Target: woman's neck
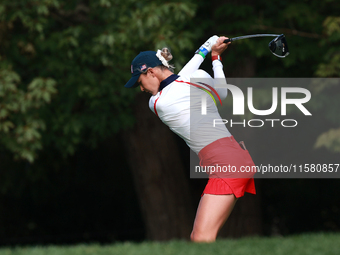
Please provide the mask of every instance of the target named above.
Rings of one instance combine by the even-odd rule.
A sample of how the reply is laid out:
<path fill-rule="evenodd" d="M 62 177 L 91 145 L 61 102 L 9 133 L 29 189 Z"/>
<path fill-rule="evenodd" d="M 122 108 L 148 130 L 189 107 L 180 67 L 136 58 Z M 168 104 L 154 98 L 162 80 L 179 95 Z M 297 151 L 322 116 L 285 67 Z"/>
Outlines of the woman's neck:
<path fill-rule="evenodd" d="M 167 69 L 164 70 L 163 69 L 160 73 L 159 71 L 159 75 L 157 76 L 160 82 L 161 82 L 173 74 L 174 74 L 174 73 Z"/>

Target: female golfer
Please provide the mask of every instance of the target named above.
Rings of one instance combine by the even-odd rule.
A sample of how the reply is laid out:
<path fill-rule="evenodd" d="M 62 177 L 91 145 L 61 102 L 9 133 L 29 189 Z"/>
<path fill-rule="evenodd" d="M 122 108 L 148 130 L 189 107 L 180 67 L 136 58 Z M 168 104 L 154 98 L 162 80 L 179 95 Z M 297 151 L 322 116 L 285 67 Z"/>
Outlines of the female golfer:
<path fill-rule="evenodd" d="M 145 51 L 136 56 L 131 65 L 132 77 L 125 86 L 129 88 L 140 86 L 141 90 L 152 94 L 149 103 L 150 109 L 174 132 L 184 139 L 190 148 L 198 154 L 201 166 L 220 166 L 233 171 L 210 171 L 209 180 L 203 192 L 197 211 L 191 236 L 191 240 L 197 242 L 210 242 L 215 241 L 217 234 L 229 216 L 238 198 L 243 196 L 245 192 L 255 194 L 255 189 L 253 173 L 242 173 L 243 168 L 255 166 L 247 150 L 238 144 L 228 130 L 225 125 L 218 125 L 214 128 L 212 120 L 221 118 L 218 112 L 213 95 L 219 99 L 227 97 L 227 89 L 222 87 L 226 82 L 220 55 L 226 50 L 229 45 L 222 42 L 228 37 L 213 36 L 206 41 L 196 52 L 194 56 L 177 75 L 172 72 L 172 67 L 167 62 L 173 58 L 167 49 L 155 51 Z M 205 58 L 211 52 L 214 79 L 204 71 L 198 69 Z M 201 112 L 202 104 L 201 98 L 206 94 L 206 110 L 205 114 Z"/>

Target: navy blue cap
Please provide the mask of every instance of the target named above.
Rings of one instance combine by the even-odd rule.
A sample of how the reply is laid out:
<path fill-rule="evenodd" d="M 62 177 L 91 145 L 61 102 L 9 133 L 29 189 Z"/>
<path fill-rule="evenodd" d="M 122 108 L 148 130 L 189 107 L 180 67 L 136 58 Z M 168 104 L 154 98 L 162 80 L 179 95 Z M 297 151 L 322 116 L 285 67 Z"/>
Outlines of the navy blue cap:
<path fill-rule="evenodd" d="M 156 55 L 156 51 L 143 51 L 145 52 L 140 52 L 134 59 L 131 64 L 131 72 L 132 76 L 130 80 L 126 83 L 124 87 L 129 88 L 133 88 L 138 86 L 137 82 L 139 78 L 140 74 L 141 74 L 149 68 L 153 68 L 153 67 L 161 65 L 162 63 Z"/>

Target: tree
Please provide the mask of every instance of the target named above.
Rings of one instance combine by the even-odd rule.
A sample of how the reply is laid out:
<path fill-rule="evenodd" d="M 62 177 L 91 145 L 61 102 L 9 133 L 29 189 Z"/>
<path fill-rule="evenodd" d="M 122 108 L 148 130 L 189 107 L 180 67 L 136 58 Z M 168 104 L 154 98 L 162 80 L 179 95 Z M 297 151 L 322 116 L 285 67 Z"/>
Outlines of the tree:
<path fill-rule="evenodd" d="M 339 153 L 340 151 L 340 127 L 339 129 L 340 121 L 339 115 L 336 110 L 339 109 L 339 102 L 338 98 L 340 85 L 337 79 L 332 82 L 324 83 L 322 87 L 315 88 L 318 94 L 320 94 L 322 104 L 321 106 L 325 112 L 325 116 L 339 127 L 334 127 L 320 135 L 315 144 L 315 148 L 325 147 L 331 151 Z M 340 37 L 340 16 L 327 16 L 323 22 L 323 25 L 325 38 L 323 38 L 320 44 L 327 47 L 328 49 L 322 61 L 318 66 L 316 73 L 317 76 L 322 77 L 339 77 L 340 69 L 340 49 L 339 45 Z"/>
<path fill-rule="evenodd" d="M 145 99 L 138 98 L 135 105 L 136 91 L 122 88 L 130 76 L 129 72 L 131 60 L 142 50 L 154 50 L 169 45 L 175 58 L 175 66 L 179 69 L 192 55 L 194 49 L 213 34 L 232 36 L 257 33 L 285 33 L 292 53 L 283 61 L 272 56 L 266 48 L 267 40 L 262 38 L 236 42 L 231 45 L 223 59 L 224 67 L 227 77 L 308 77 L 312 76 L 337 77 L 338 68 L 339 4 L 335 1 L 330 4 L 318 1 L 286 1 L 277 3 L 265 1 L 215 1 L 177 2 L 122 0 L 80 1 L 52 0 L 32 1 L 15 1 L 3 0 L 0 5 L 0 151 L 10 152 L 14 156 L 31 162 L 48 154 L 55 165 L 60 157 L 66 159 L 82 146 L 94 148 L 97 143 L 130 127 L 124 138 L 134 146 L 127 149 L 135 176 L 136 186 L 141 194 L 149 194 L 140 198 L 146 223 L 149 227 L 148 236 L 152 238 L 166 239 L 177 235 L 183 237 L 187 233 L 192 206 L 182 207 L 189 193 L 184 182 L 180 184 L 184 196 L 175 200 L 176 191 L 172 190 L 176 180 L 167 177 L 174 166 L 180 175 L 183 168 L 178 156 L 173 154 L 172 133 L 166 132 L 158 120 L 141 112 L 136 121 L 134 114 L 145 106 Z M 338 147 L 338 129 L 337 98 L 338 88 L 334 86 L 314 91 L 323 102 L 316 110 L 324 112 L 327 119 L 333 121 L 333 131 L 319 141 L 317 146 L 327 146 L 336 151 Z M 260 208 L 258 203 L 248 206 L 245 199 L 238 202 L 233 215 L 227 225 L 231 225 L 235 222 L 247 222 L 251 217 L 260 223 L 260 213 L 248 214 L 254 208 Z M 168 228 L 178 210 L 185 213 L 179 216 L 178 222 L 186 222 L 183 227 L 157 233 L 152 222 L 162 223 L 161 218 L 156 218 L 155 210 L 162 216 L 169 208 L 173 208 L 167 222 L 163 221 Z M 156 142 L 168 152 L 154 150 L 145 146 L 143 135 L 149 131 L 146 119 L 164 136 L 165 145 L 158 136 L 150 136 L 150 143 Z M 162 189 L 159 184 L 153 186 L 154 190 L 144 190 L 154 176 L 148 175 L 141 177 L 147 168 L 153 168 L 157 180 L 170 180 Z M 240 236 L 255 231 L 233 225 L 226 228 L 226 235 Z M 159 208 L 154 209 L 152 194 L 159 191 L 175 205 L 168 205 L 159 200 Z M 147 165 L 134 150 L 147 154 L 154 153 L 157 165 Z M 202 68 L 209 70 L 212 63 L 205 61 Z M 26 163 L 33 168 L 39 168 L 35 163 Z M 0 185 L 5 194 L 7 185 Z M 248 140 L 253 137 L 249 131 Z M 139 124 L 145 129 L 137 129 Z M 163 152 L 171 157 L 164 157 Z"/>
<path fill-rule="evenodd" d="M 186 20 L 194 15 L 194 6 L 189 1 L 179 2 L 112 1 L 104 0 L 87 4 L 80 1 L 45 0 L 38 2 L 28 1 L 22 2 L 4 1 L 0 4 L 2 49 L 0 55 L 6 62 L 0 67 L 2 82 L 0 86 L 1 110 L 0 131 L 3 135 L 1 141 L 2 148 L 10 151 L 17 157 L 32 162 L 41 155 L 40 150 L 50 150 L 66 157 L 73 154 L 80 145 L 94 147 L 98 142 L 128 127 L 132 126 L 134 122 L 131 104 L 137 91 L 122 87 L 129 78 L 130 62 L 139 50 L 145 50 L 145 44 L 151 51 L 166 45 L 178 56 L 175 64 L 180 67 L 184 58 L 178 53 L 192 46 L 190 39 L 194 34 L 182 30 Z M 164 205 L 160 200 L 142 207 L 145 213 L 148 236 L 154 239 L 189 238 L 193 215 L 192 205 L 189 201 L 189 189 L 184 178 L 177 181 L 175 177 L 163 179 L 170 188 L 182 182 L 181 191 L 174 192 L 164 191 L 167 195 Z M 183 170 L 179 156 L 172 155 L 176 145 L 171 140 L 172 135 L 168 130 L 153 137 L 150 142 L 166 140 L 173 146 L 163 148 L 164 157 L 160 159 L 160 165 L 152 165 L 142 168 L 147 178 L 152 178 L 152 171 L 164 172 L 168 177 L 176 171 L 183 176 Z M 146 183 L 139 177 L 140 172 L 134 171 L 136 184 L 141 192 Z M 151 200 L 157 193 L 159 187 L 149 186 L 148 194 Z M 137 143 L 140 138 L 138 132 L 131 132 L 130 141 Z M 140 157 L 132 162 L 137 166 L 143 166 Z M 158 155 L 149 155 L 150 163 Z M 161 222 L 165 224 L 162 231 L 158 226 Z M 167 220 L 162 218 L 167 214 L 171 216 Z M 178 228 L 174 228 L 173 222 L 178 222 Z M 171 215 L 169 209 L 175 209 Z M 145 197 L 140 197 L 143 204 Z M 141 143 L 138 149 L 143 150 Z M 147 130 L 142 130 L 143 136 Z M 173 166 L 168 162 L 174 162 Z"/>
<path fill-rule="evenodd" d="M 51 146 L 65 156 L 73 154 L 80 142 L 89 146 L 95 146 L 98 141 L 134 123 L 129 105 L 137 91 L 125 89 L 122 85 L 128 80 L 130 63 L 136 53 L 147 45 L 152 49 L 168 44 L 175 53 L 190 47 L 191 32 L 181 32 L 181 23 L 194 14 L 193 6 L 188 2 L 178 3 L 170 2 L 161 5 L 157 2 L 146 3 L 139 1 L 102 1 L 85 4 L 80 1 L 69 1 L 47 0 L 37 2 L 31 1 L 14 2 L 5 0 L 0 4 L 1 38 L 1 59 L 2 90 L 18 102 L 22 93 L 13 94 L 14 84 L 20 82 L 18 89 L 24 93 L 28 90 L 33 90 L 33 100 L 52 101 L 50 105 L 37 104 L 29 107 L 39 109 L 24 114 L 26 118 L 34 116 L 40 120 L 39 124 L 31 125 L 29 130 L 34 133 L 34 139 L 30 141 L 31 147 L 23 153 L 19 153 L 26 145 L 14 140 L 16 148 L 8 139 L 2 140 L 2 145 L 17 155 L 32 162 L 40 149 Z M 11 112 L 5 113 L 5 109 L 14 108 L 5 104 L 2 108 L 2 132 L 13 133 L 19 127 L 22 116 L 16 121 L 12 120 Z M 183 60 L 179 58 L 177 64 Z"/>
<path fill-rule="evenodd" d="M 181 160 L 180 153 L 173 133 L 148 109 L 148 102 L 149 96 L 141 94 L 136 97 L 134 109 L 137 122 L 133 129 L 125 130 L 124 135 L 126 138 L 126 148 L 127 154 L 133 174 L 137 192 L 143 214 L 148 239 L 153 240 L 188 239 L 191 232 L 195 213 L 191 197 L 188 181 L 185 172 L 189 169 L 185 169 Z"/>

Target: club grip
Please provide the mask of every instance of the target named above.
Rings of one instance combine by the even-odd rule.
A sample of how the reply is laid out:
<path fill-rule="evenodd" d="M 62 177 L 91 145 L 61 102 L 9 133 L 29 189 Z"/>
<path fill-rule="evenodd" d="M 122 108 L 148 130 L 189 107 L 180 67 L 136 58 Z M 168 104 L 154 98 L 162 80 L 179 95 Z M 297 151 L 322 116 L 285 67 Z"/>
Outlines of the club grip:
<path fill-rule="evenodd" d="M 222 42 L 227 43 L 228 43 L 232 41 L 230 37 L 229 39 L 227 39 Z"/>

